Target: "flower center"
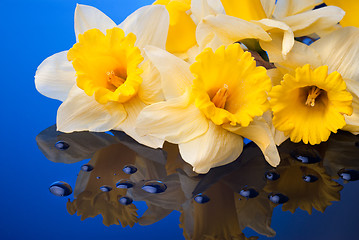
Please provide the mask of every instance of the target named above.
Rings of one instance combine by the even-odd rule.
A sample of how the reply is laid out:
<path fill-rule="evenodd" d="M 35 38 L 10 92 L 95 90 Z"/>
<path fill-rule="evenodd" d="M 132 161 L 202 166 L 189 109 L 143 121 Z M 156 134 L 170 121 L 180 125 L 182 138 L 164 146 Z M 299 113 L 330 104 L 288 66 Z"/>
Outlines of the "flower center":
<path fill-rule="evenodd" d="M 267 101 L 267 93 L 271 88 L 271 83 L 269 78 L 266 73 L 266 69 L 262 67 L 256 67 L 256 63 L 253 59 L 251 53 L 243 51 L 239 44 L 231 44 L 226 49 L 223 45 L 214 52 L 211 48 L 206 49 L 196 57 L 196 62 L 191 65 L 190 70 L 196 78 L 193 81 L 191 96 L 195 101 L 196 107 L 200 109 L 204 115 L 216 125 L 229 124 L 233 126 L 239 125 L 243 127 L 248 126 L 255 116 L 260 116 L 268 109 L 269 105 Z"/>
<path fill-rule="evenodd" d="M 126 77 L 125 79 L 116 75 L 114 71 L 110 71 L 106 73 L 107 77 L 107 82 L 114 87 L 117 88 L 123 84 L 126 80 Z"/>
<path fill-rule="evenodd" d="M 222 88 L 220 88 L 212 99 L 211 101 L 212 101 L 217 108 L 221 108 L 224 109 L 227 99 L 228 95 L 229 97 L 228 89 L 228 85 L 224 84 Z"/>
<path fill-rule="evenodd" d="M 136 36 L 130 32 L 126 37 L 122 29 L 116 27 L 108 30 L 105 35 L 98 29 L 91 29 L 79 35 L 79 40 L 69 51 L 67 56 L 69 61 L 71 61 L 76 73 L 77 78 L 76 81 L 79 88 L 83 89 L 86 94 L 90 96 L 94 95 L 96 101 L 102 104 L 113 102 L 125 103 L 135 97 L 142 82 L 142 70 L 139 66 L 143 60 L 140 50 L 135 46 Z"/>
<path fill-rule="evenodd" d="M 307 98 L 305 104 L 305 105 L 313 107 L 315 106 L 315 101 L 317 97 L 321 94 L 323 90 L 322 90 L 315 86 L 313 86 L 309 89 Z"/>

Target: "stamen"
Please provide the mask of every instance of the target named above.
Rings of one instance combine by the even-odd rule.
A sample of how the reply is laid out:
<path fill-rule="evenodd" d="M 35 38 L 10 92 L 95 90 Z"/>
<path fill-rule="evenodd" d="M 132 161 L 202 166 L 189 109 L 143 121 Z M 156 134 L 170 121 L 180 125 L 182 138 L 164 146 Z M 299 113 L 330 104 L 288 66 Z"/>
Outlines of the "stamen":
<path fill-rule="evenodd" d="M 229 96 L 228 91 L 228 85 L 224 84 L 224 86 L 218 90 L 214 97 L 213 97 L 211 101 L 213 102 L 216 107 L 220 108 L 224 108 L 226 103 L 227 97 Z"/>
<path fill-rule="evenodd" d="M 123 84 L 126 80 L 122 78 L 117 76 L 114 72 L 115 71 L 110 71 L 106 73 L 108 77 L 107 78 L 107 82 L 111 84 L 117 88 Z"/>
<path fill-rule="evenodd" d="M 305 103 L 305 105 L 313 107 L 315 106 L 315 99 L 321 94 L 322 90 L 314 86 L 312 86 L 308 93 L 307 99 Z"/>

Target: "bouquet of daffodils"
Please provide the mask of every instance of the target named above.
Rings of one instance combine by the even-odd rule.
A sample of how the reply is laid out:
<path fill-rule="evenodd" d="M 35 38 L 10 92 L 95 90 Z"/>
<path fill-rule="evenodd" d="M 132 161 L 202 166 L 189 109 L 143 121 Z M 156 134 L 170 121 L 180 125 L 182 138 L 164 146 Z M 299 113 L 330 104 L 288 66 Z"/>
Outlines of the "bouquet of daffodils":
<path fill-rule="evenodd" d="M 71 49 L 49 56 L 38 68 L 35 78 L 36 89 L 43 95 L 62 101 L 57 113 L 57 127 L 60 132 L 121 130 L 140 143 L 153 148 L 160 148 L 165 141 L 177 144 L 183 160 L 192 165 L 195 172 L 206 173 L 211 168 L 227 164 L 238 158 L 242 151 L 244 138 L 251 140 L 259 146 L 269 164 L 275 167 L 280 161 L 277 146 L 287 139 L 312 145 L 327 141 L 331 133 L 341 129 L 355 134 L 359 133 L 359 30 L 355 12 L 359 10 L 359 1 L 320 0 L 157 0 L 152 5 L 139 8 L 118 25 L 98 9 L 90 6 L 78 5 L 75 11 L 75 26 L 76 42 Z"/>

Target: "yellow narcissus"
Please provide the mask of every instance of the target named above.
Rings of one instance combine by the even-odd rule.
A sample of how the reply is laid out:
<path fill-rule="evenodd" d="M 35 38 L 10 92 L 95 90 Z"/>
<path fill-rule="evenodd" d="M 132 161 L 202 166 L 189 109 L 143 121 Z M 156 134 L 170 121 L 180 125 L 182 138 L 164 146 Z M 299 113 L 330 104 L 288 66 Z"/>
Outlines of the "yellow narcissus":
<path fill-rule="evenodd" d="M 295 76 L 288 74 L 284 75 L 283 79 L 280 85 L 274 86 L 270 94 L 271 99 L 270 101 L 273 113 L 273 125 L 279 130 L 290 136 L 291 141 L 296 142 L 303 141 L 304 143 L 317 144 L 323 141 L 327 141 L 332 131 L 336 133 L 338 129 L 342 128 L 346 125 L 344 114 L 348 115 L 352 115 L 352 96 L 346 89 L 346 85 L 340 74 L 337 72 L 328 73 L 328 66 L 322 66 L 312 70 L 309 64 L 296 69 Z"/>
<path fill-rule="evenodd" d="M 275 86 L 270 94 L 272 98 L 271 103 L 274 115 L 273 124 L 278 130 L 282 131 L 295 142 L 302 140 L 306 143 L 316 144 L 327 140 L 331 132 L 336 132 L 339 128 L 355 134 L 359 134 L 359 63 L 357 59 L 359 52 L 359 29 L 354 27 L 346 27 L 337 30 L 321 38 L 309 46 L 297 41 L 285 60 L 281 59 L 279 51 L 281 44 L 279 39 L 272 43 L 277 44 L 276 51 L 268 52 L 270 60 L 275 62 L 277 77 L 272 79 Z"/>
<path fill-rule="evenodd" d="M 140 113 L 137 123 L 137 130 L 140 135 L 157 137 L 179 145 L 180 154 L 185 161 L 192 165 L 196 173 L 207 173 L 210 168 L 227 164 L 235 160 L 242 151 L 244 136 L 256 142 L 261 148 L 267 160 L 271 165 L 276 166 L 279 162 L 279 156 L 271 135 L 270 130 L 261 116 L 268 108 L 267 93 L 271 88 L 271 83 L 264 67 L 256 67 L 256 63 L 249 52 L 243 52 L 239 44 L 234 44 L 227 47 L 222 46 L 215 53 L 211 49 L 207 49 L 197 56 L 196 61 L 192 66 L 180 59 L 169 53 L 157 48 L 146 48 L 146 53 L 160 73 L 166 101 L 153 104 L 147 107 Z"/>
<path fill-rule="evenodd" d="M 57 119 L 57 129 L 62 132 L 85 131 L 83 130 L 102 132 L 110 130 L 122 130 L 141 143 L 155 148 L 162 146 L 163 140 L 138 136 L 134 130 L 134 126 L 137 116 L 142 109 L 149 104 L 163 100 L 163 95 L 157 70 L 151 66 L 141 51 L 148 44 L 163 48 L 165 47 L 169 21 L 168 13 L 164 6 L 147 6 L 139 9 L 128 17 L 118 26 L 104 14 L 95 8 L 83 5 L 78 5 L 75 12 L 75 31 L 78 42 L 67 52 L 61 52 L 46 59 L 38 68 L 35 78 L 35 82 L 37 90 L 46 96 L 63 101 L 58 110 Z"/>

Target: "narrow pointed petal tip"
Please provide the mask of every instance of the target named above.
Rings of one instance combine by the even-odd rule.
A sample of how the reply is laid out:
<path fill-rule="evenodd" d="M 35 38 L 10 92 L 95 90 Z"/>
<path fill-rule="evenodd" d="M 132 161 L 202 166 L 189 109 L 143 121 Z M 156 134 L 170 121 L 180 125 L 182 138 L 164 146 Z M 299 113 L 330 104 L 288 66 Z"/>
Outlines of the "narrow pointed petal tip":
<path fill-rule="evenodd" d="M 95 28 L 99 29 L 99 30 L 105 34 L 107 29 L 109 29 L 113 28 L 117 26 L 109 17 L 102 12 L 96 8 L 87 5 L 77 4 L 75 11 L 75 20 L 74 18 L 75 29 L 76 39 L 78 39 L 78 34 L 82 34 L 88 30 Z"/>

